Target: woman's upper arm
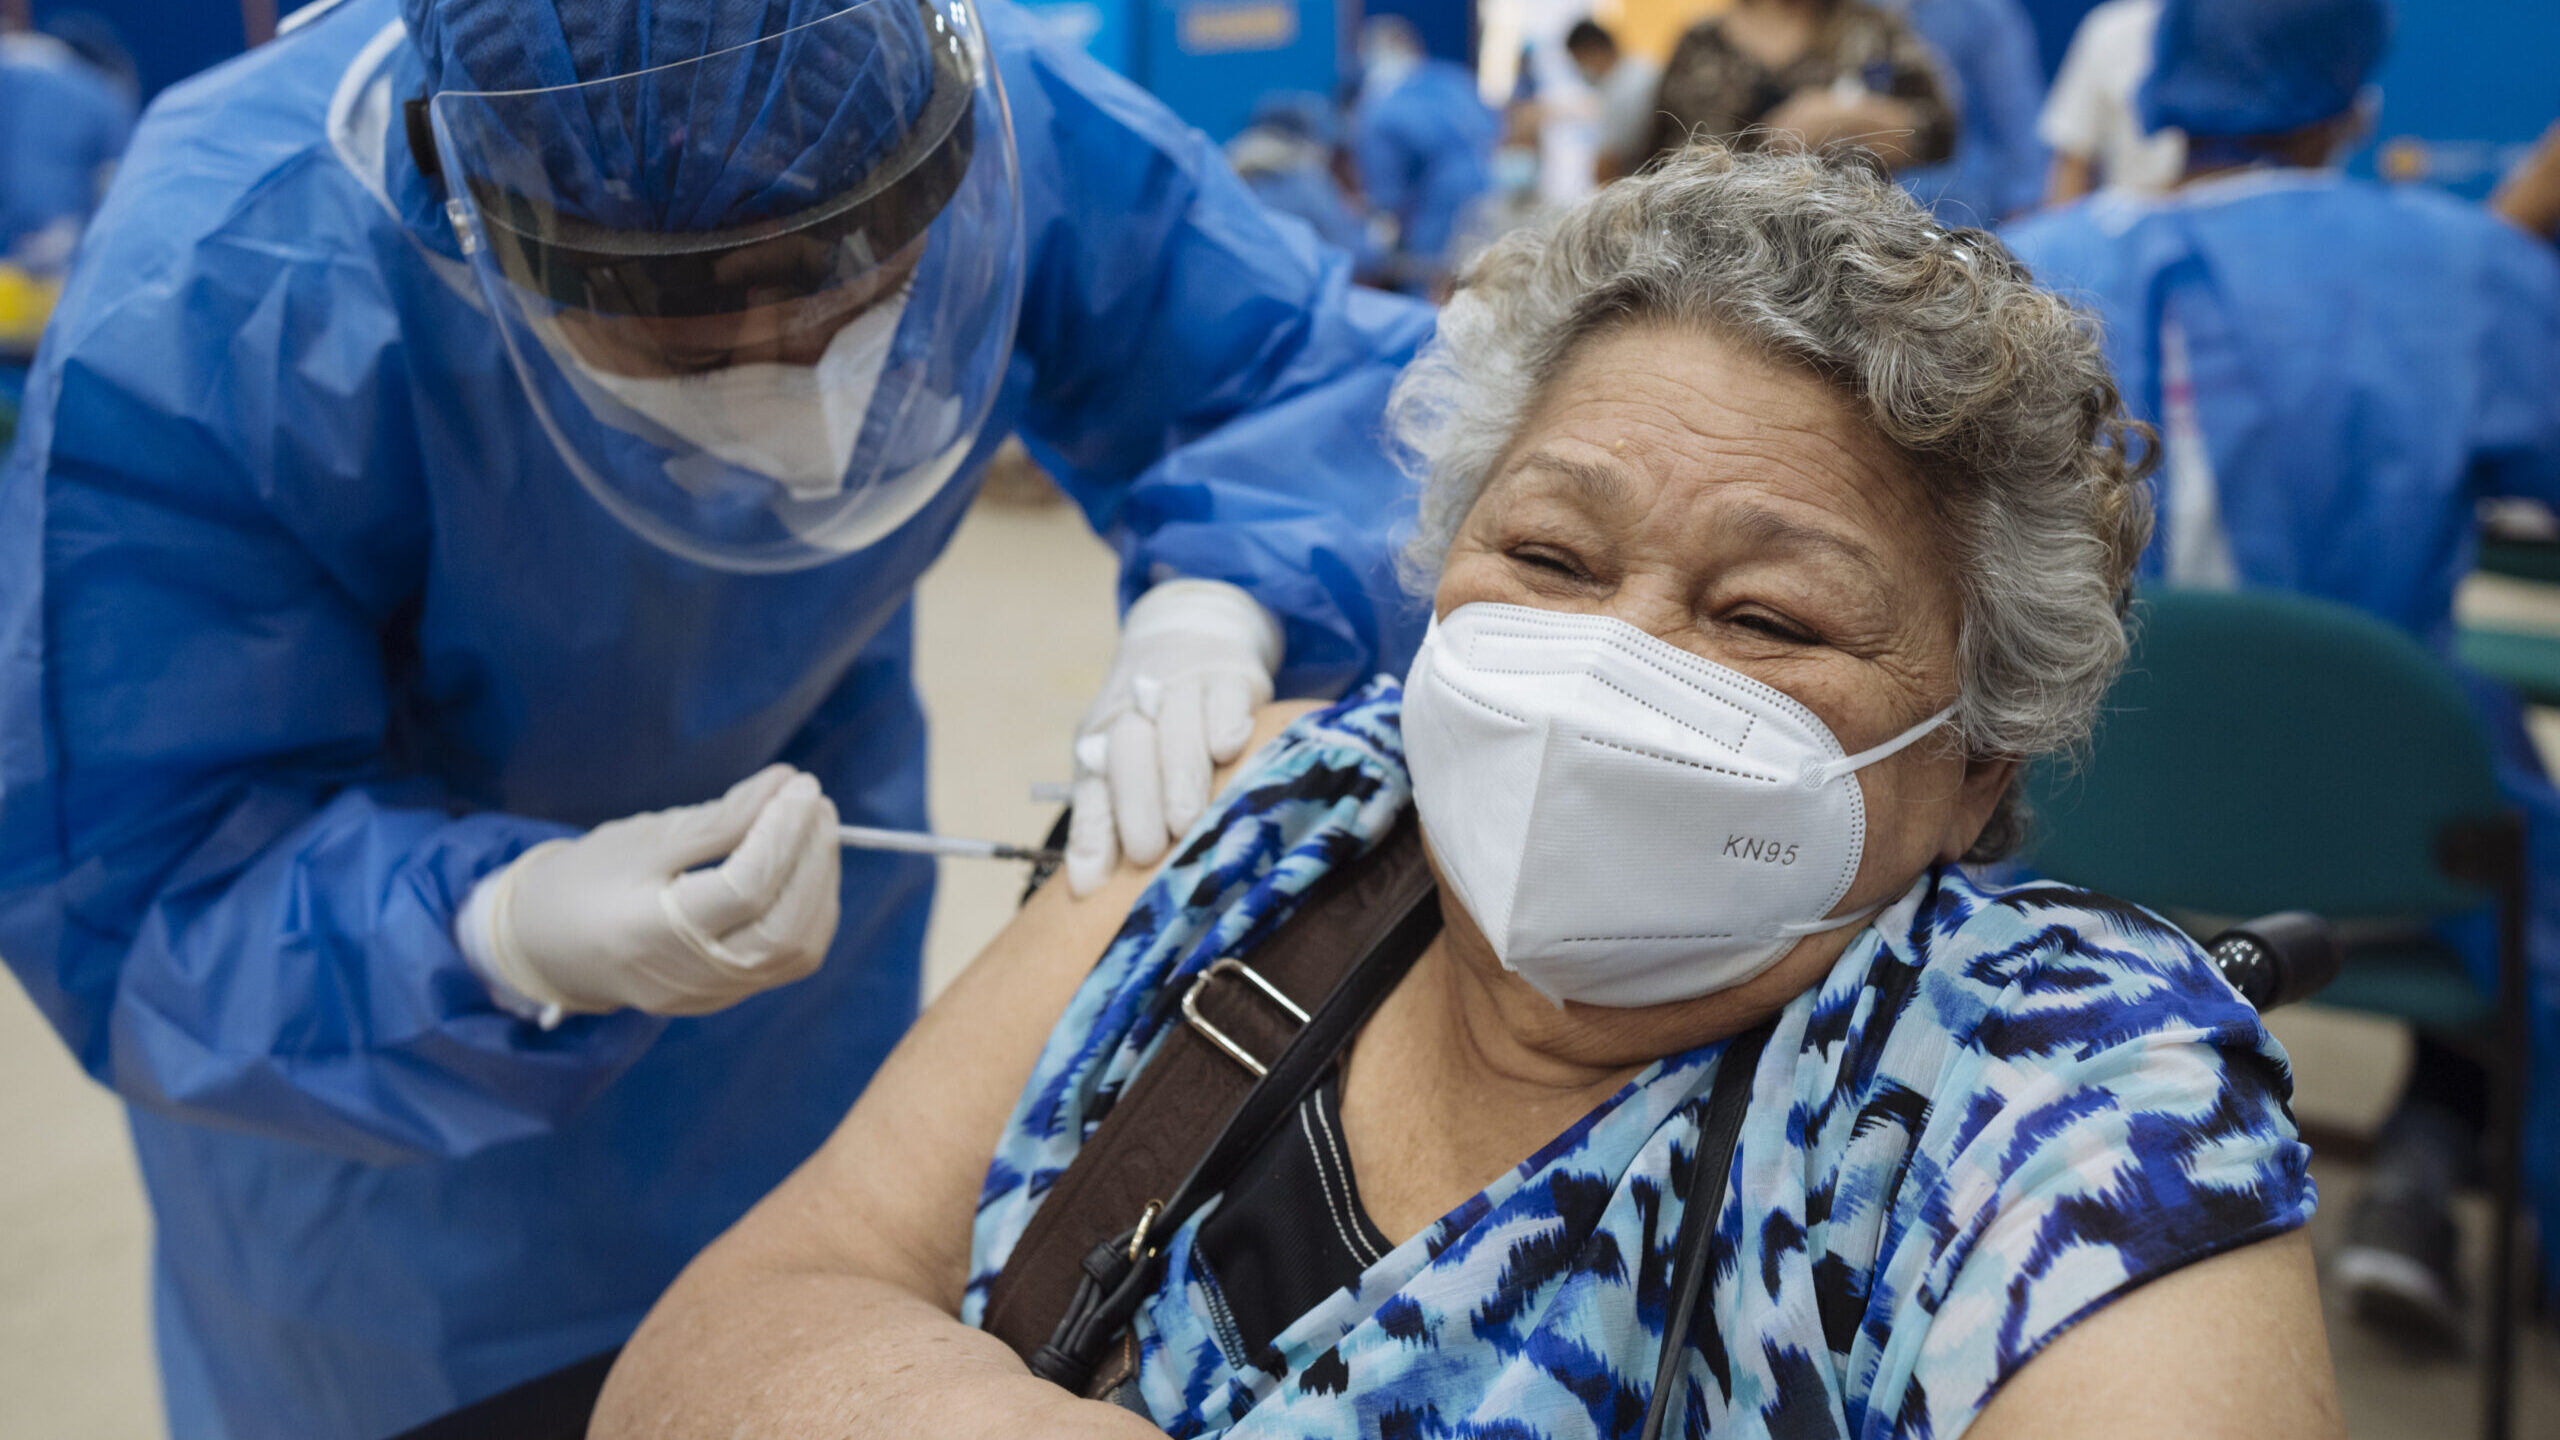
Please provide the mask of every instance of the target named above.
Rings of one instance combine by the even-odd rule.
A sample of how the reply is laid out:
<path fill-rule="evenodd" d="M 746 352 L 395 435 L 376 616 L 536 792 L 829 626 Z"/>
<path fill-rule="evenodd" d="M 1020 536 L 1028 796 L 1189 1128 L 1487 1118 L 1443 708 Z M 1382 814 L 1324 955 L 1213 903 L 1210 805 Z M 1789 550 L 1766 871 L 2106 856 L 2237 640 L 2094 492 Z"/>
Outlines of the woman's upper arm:
<path fill-rule="evenodd" d="M 1074 898 L 1063 883 L 1046 884 L 916 1023 L 821 1150 L 739 1224 L 736 1241 L 781 1249 L 790 1262 L 851 1269 L 910 1291 L 956 1313 L 965 1279 L 971 1223 L 983 1178 L 999 1135 L 1057 1018 L 1128 912 L 1149 877 L 1125 867 L 1091 895 Z"/>
<path fill-rule="evenodd" d="M 2306 1232 L 2297 1230 L 2200 1261 L 2119 1296 L 2065 1331 L 2011 1375 L 1966 1433 L 1968 1440 L 2114 1440 L 2149 1440 L 2161 1436 L 2258 1440 L 2267 1436 L 2334 1437 L 2344 1432 Z"/>
<path fill-rule="evenodd" d="M 1051 1032 L 1077 989 L 1117 933 L 1152 874 L 1125 866 L 1093 894 L 1077 899 L 1063 882 L 1046 884 L 909 1031 L 825 1146 L 721 1241 L 730 1255 L 754 1254 L 763 1264 L 847 1271 L 895 1285 L 957 1314 L 966 1280 L 973 1218 L 995 1146 Z M 1267 706 L 1257 723 L 1253 751 L 1309 706 Z"/>
<path fill-rule="evenodd" d="M 2052 1424 L 2019 1375 L 2069 1373 L 2068 1351 L 2147 1342 L 2159 1357 L 2141 1371 L 2161 1392 L 2145 1401 L 2164 1415 L 2231 1401 L 2220 1372 L 2168 1363 L 2182 1343 L 2219 1344 L 2229 1364 L 2270 1363 L 2239 1340 L 2143 1334 L 2184 1295 L 2217 1305 L 2234 1271 L 2261 1287 L 2249 1312 L 2253 1335 L 2319 1334 L 2308 1262 L 2295 1239 L 2317 1203 L 2304 1147 L 2288 1111 L 2290 1068 L 2258 1018 L 2189 939 L 2139 907 L 2048 882 L 1995 891 L 1917 922 L 1940 957 L 1966 960 L 1929 966 L 1879 1069 L 1932 1099 L 1894 1205 L 1907 1222 L 1880 1257 L 1877 1322 L 1899 1341 L 1871 1399 L 1892 1415 L 1917 1405 L 1941 1436 L 1975 1425 L 1995 1400 Z M 2066 1434 L 2113 1435 L 2117 1416 L 2072 1411 Z M 2293 1405 L 2294 1394 L 2270 1381 L 2252 1403 Z M 1921 1043 L 1939 1032 L 1909 1023 L 1915 1013 L 1947 1026 L 1944 1043 Z M 2276 1434 L 2315 1433 L 2316 1407 Z M 2215 1428 L 2172 1425 L 2131 1433 L 2222 1434 Z M 2325 1352 L 2312 1349 L 2313 1371 L 2326 1387 Z"/>

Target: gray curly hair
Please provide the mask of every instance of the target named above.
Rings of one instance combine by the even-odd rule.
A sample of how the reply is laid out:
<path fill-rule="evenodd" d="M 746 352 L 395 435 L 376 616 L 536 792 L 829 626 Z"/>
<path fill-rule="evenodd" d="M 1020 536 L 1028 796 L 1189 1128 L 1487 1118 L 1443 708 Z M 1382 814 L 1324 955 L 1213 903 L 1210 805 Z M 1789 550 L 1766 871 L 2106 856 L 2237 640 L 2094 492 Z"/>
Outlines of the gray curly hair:
<path fill-rule="evenodd" d="M 1545 225 L 1506 235 L 1469 266 L 1442 315 L 1437 337 L 1395 385 L 1388 420 L 1407 470 L 1423 484 L 1419 530 L 1402 559 L 1407 586 L 1427 595 L 1460 527 L 1544 391 L 1586 341 L 1627 325 L 1661 320 L 1702 327 L 1818 376 L 1850 398 L 1920 477 L 1961 578 L 1960 691 L 1955 723 L 1969 754 L 2027 759 L 2080 746 L 2127 652 L 2125 613 L 2133 567 L 2151 533 L 2149 431 L 2126 417 L 2088 316 L 2034 285 L 2024 267 L 1986 232 L 1948 232 L 1857 155 L 1736 151 L 1706 142 L 1614 186 Z M 2025 836 L 2025 805 L 2014 784 L 1965 858 L 1986 862 L 2011 853 Z"/>

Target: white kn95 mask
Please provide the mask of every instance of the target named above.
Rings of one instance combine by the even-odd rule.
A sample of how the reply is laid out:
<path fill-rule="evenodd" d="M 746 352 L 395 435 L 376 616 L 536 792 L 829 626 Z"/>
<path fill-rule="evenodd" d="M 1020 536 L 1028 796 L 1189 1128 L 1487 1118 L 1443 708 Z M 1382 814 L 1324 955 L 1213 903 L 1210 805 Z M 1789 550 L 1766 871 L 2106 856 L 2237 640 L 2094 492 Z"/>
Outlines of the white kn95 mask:
<path fill-rule="evenodd" d="M 553 320 L 536 331 L 563 371 L 716 460 L 780 483 L 793 502 L 821 501 L 841 494 L 877 388 L 889 362 L 908 298 L 902 293 L 862 312 L 838 330 L 814 365 L 759 361 L 680 376 L 621 375 L 584 361 Z M 617 423 L 609 406 L 597 412 L 608 423 Z M 684 471 L 671 465 L 670 476 L 686 484 Z"/>
<path fill-rule="evenodd" d="M 1865 803 L 1853 773 L 1909 746 L 1952 717 L 1951 706 L 1881 744 L 1851 756 L 1812 711 L 1782 692 L 1612 618 L 1476 602 L 1432 623 L 1410 672 L 1403 702 L 1403 730 L 1416 807 L 1442 874 L 1505 966 L 1549 998 L 1622 1008 L 1671 1003 L 1733 987 L 1768 969 L 1803 936 L 1860 922 L 1873 910 L 1833 917 L 1863 858 Z"/>

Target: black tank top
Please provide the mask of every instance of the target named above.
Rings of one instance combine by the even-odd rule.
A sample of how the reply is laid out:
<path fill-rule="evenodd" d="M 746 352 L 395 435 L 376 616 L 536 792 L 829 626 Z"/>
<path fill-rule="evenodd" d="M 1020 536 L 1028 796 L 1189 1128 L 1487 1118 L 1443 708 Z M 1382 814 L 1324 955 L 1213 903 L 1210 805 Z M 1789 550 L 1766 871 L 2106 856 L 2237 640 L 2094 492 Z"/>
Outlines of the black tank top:
<path fill-rule="evenodd" d="M 1349 1285 L 1394 1247 L 1362 1209 L 1339 1119 L 1339 1066 L 1330 1069 L 1289 1121 L 1278 1126 L 1249 1157 L 1198 1232 L 1195 1251 L 1211 1284 L 1203 1287 L 1220 1342 L 1236 1365 L 1256 1363 L 1274 1339 L 1315 1305 Z"/>

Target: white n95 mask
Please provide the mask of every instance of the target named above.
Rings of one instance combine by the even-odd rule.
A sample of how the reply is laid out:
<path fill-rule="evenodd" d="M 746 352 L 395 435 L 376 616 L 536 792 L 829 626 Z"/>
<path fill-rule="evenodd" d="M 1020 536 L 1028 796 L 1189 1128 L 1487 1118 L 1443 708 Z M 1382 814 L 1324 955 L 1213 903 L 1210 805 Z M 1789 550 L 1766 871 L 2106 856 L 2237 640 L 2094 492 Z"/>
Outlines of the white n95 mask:
<path fill-rule="evenodd" d="M 837 331 L 815 365 L 756 362 L 680 376 L 630 376 L 584 362 L 552 321 L 537 332 L 565 372 L 717 460 L 778 482 L 794 501 L 825 500 L 841 492 L 907 304 L 904 292 L 865 310 Z M 610 408 L 598 408 L 599 418 L 614 419 Z"/>
<path fill-rule="evenodd" d="M 1952 706 L 1864 753 L 1849 756 L 1814 713 L 1785 693 L 1609 618 L 1476 602 L 1431 625 L 1407 680 L 1402 723 L 1416 806 L 1442 873 L 1503 964 L 1548 998 L 1623 1008 L 1668 1003 L 1731 988 L 1768 969 L 1803 936 L 1863 921 L 1868 911 L 1832 918 L 1862 860 L 1866 815 L 1854 772 L 1902 750 L 1949 719 Z"/>

